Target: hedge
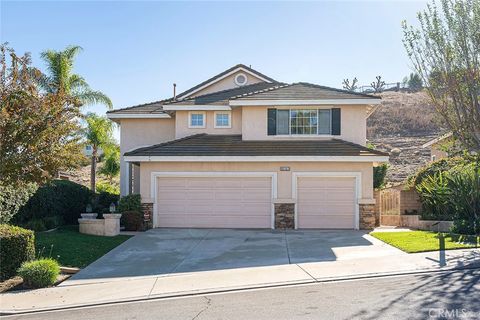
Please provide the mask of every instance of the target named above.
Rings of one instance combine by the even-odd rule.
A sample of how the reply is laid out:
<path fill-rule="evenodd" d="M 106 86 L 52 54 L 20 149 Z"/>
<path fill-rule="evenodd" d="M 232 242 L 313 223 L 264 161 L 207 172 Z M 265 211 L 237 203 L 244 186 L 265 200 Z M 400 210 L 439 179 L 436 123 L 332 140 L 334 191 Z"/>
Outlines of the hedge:
<path fill-rule="evenodd" d="M 70 181 L 64 180 L 54 180 L 40 187 L 37 191 L 19 211 L 14 220 L 17 224 L 25 225 L 30 221 L 38 219 L 43 220 L 48 217 L 58 217 L 54 219 L 62 220 L 67 224 L 77 224 L 80 213 L 85 212 L 86 207 L 92 198 L 92 192 L 86 187 Z"/>
<path fill-rule="evenodd" d="M 121 212 L 132 211 L 136 211 L 140 212 L 142 211 L 141 204 L 141 198 L 140 194 L 130 194 L 132 195 L 127 195 L 120 198 L 118 209 L 117 211 Z"/>
<path fill-rule="evenodd" d="M 143 224 L 144 218 L 142 213 L 138 211 L 127 211 L 122 213 L 121 219 L 121 223 L 125 228 L 126 231 L 139 231 L 143 229 Z"/>
<path fill-rule="evenodd" d="M 1 244 L 0 249 L 0 279 L 3 280 L 13 277 L 16 273 L 17 269 L 25 262 L 35 258 L 35 253 L 34 234 L 31 230 L 27 230 L 19 227 L 4 224 L 0 224 L 0 240 Z"/>

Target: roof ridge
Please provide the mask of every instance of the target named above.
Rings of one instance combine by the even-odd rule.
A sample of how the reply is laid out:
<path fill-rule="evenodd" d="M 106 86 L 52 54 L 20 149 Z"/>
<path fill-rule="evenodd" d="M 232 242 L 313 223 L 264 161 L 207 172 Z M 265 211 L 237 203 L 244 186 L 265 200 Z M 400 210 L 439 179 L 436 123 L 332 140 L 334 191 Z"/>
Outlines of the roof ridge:
<path fill-rule="evenodd" d="M 274 91 L 283 88 L 287 87 L 292 86 L 292 84 L 284 83 L 277 83 L 276 85 L 270 88 L 263 89 L 251 92 L 246 93 L 239 95 L 231 97 L 230 99 L 234 100 L 243 97 L 261 93 L 265 92 Z"/>
<path fill-rule="evenodd" d="M 381 97 L 379 97 L 363 93 L 360 93 L 337 88 L 320 85 L 306 82 L 297 82 L 292 84 L 293 85 L 297 85 L 299 84 L 309 86 L 311 87 L 324 89 L 331 90 L 343 93 L 347 93 L 355 95 L 373 98 L 377 99 L 381 99 Z"/>
<path fill-rule="evenodd" d="M 260 83 L 256 83 L 243 86 L 239 87 L 231 88 L 213 92 L 202 95 L 197 96 L 184 99 L 176 100 L 172 101 L 172 104 L 187 101 L 208 97 L 209 96 L 227 92 L 230 91 L 237 90 L 243 88 L 247 88 L 253 86 L 257 86 L 260 84 L 266 84 L 263 82 L 258 82 Z M 270 85 L 275 86 L 279 84 L 285 84 L 281 82 L 275 82 Z"/>
<path fill-rule="evenodd" d="M 222 76 L 229 73 L 238 68 L 243 68 L 250 72 L 255 74 L 269 81 L 274 82 L 278 82 L 274 79 L 269 77 L 262 73 L 243 64 L 238 64 L 234 66 L 217 74 L 210 78 L 194 86 L 189 89 L 178 94 L 177 96 L 182 96 L 194 91 L 199 88 L 208 83 L 213 81 Z"/>

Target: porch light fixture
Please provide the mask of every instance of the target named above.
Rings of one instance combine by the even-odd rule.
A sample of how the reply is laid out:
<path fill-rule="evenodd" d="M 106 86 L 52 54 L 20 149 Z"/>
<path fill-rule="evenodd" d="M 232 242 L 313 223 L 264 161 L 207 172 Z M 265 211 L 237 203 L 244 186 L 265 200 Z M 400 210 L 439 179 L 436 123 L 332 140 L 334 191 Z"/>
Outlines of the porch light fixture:
<path fill-rule="evenodd" d="M 116 210 L 115 202 L 114 204 L 113 201 L 110 205 L 109 209 L 110 211 L 110 213 L 114 213 Z"/>

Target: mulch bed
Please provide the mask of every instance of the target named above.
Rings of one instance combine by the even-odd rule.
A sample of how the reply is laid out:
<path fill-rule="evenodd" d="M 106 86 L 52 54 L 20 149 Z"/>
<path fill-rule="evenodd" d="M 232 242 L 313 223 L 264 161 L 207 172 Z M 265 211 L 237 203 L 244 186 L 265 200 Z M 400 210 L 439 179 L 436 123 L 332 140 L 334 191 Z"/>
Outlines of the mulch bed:
<path fill-rule="evenodd" d="M 29 286 L 24 285 L 22 277 L 16 276 L 15 277 L 8 279 L 4 281 L 0 282 L 0 293 L 3 293 L 9 291 L 27 290 L 31 290 L 33 288 L 27 287 Z M 73 275 L 71 274 L 61 273 L 57 278 L 57 280 L 53 286 L 56 286 L 67 279 Z"/>

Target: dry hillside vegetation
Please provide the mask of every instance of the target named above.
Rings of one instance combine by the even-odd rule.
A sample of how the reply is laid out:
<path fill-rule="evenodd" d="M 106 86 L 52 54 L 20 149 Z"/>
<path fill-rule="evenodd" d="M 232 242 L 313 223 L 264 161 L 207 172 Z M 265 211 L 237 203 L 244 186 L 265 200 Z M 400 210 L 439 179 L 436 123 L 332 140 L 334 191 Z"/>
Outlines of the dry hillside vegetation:
<path fill-rule="evenodd" d="M 386 177 L 389 184 L 399 184 L 409 176 L 413 174 L 420 168 L 430 161 L 430 149 L 420 147 L 426 142 L 447 131 L 440 124 L 439 118 L 434 109 L 428 102 L 428 96 L 423 92 L 416 93 L 396 92 L 385 92 L 381 94 L 382 99 L 382 103 L 370 117 L 367 122 L 367 136 L 369 141 L 374 144 L 377 149 L 390 153 L 390 158 L 389 169 Z"/>
<path fill-rule="evenodd" d="M 368 138 L 375 138 L 383 136 L 416 136 L 435 135 L 445 131 L 440 125 L 440 121 L 433 107 L 429 104 L 427 95 L 423 92 L 414 93 L 398 92 L 385 92 L 381 94 L 382 99 L 382 103 L 370 117 L 367 123 L 367 134 Z"/>

